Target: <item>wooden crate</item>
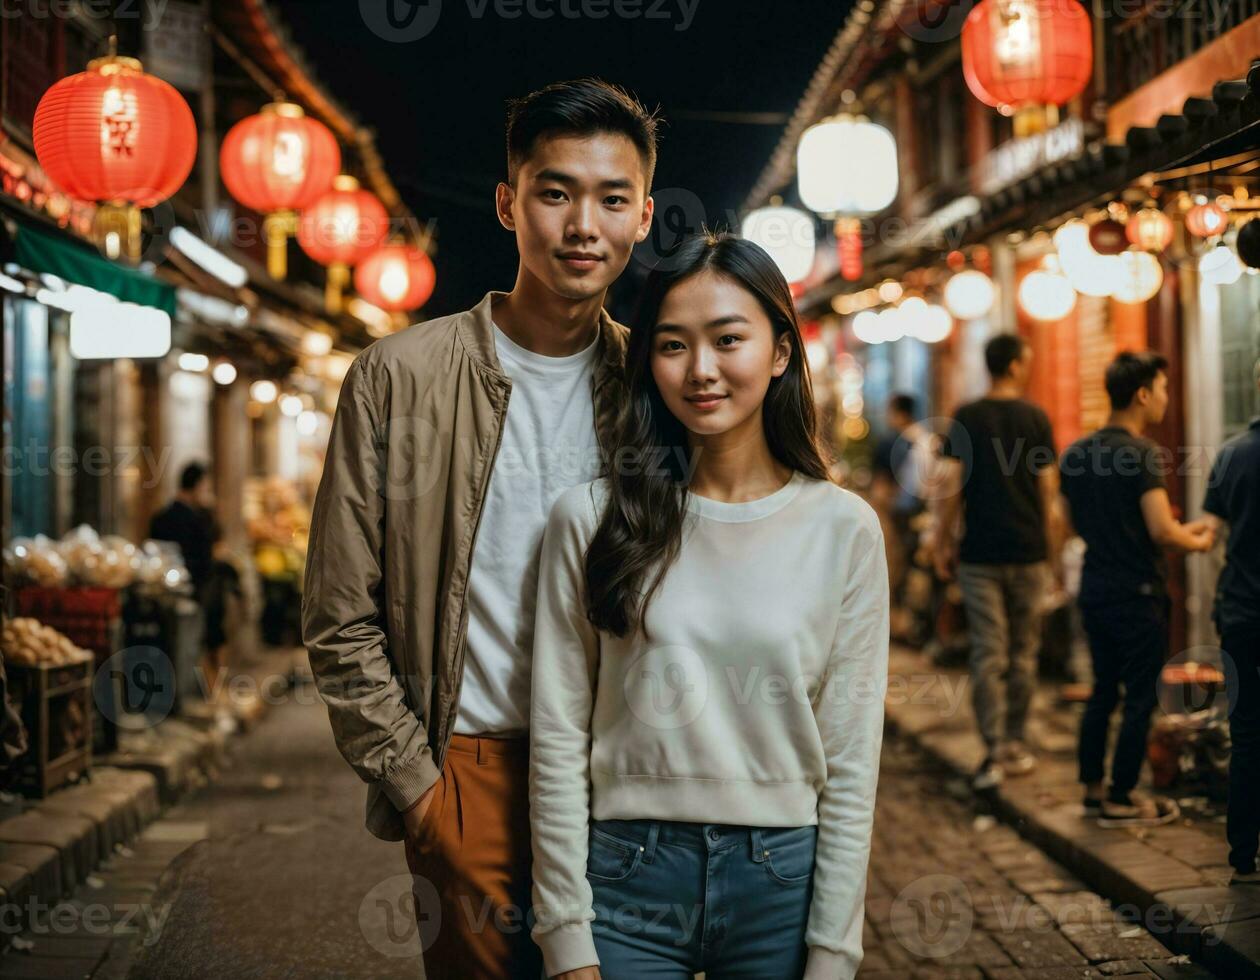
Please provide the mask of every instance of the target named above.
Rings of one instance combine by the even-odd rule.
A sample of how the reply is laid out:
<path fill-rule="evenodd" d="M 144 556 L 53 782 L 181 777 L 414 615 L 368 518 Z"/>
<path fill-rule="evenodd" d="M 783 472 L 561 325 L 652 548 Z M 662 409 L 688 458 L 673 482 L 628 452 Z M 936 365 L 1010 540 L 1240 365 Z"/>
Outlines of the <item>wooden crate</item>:
<path fill-rule="evenodd" d="M 123 637 L 120 594 L 117 589 L 88 586 L 65 587 L 27 586 L 16 591 L 17 615 L 32 617 L 63 634 L 75 645 L 93 652 L 95 659 L 93 673 L 120 649 Z M 107 678 L 99 686 L 98 695 L 102 698 L 101 711 L 94 716 L 94 748 L 101 755 L 116 750 L 118 745 L 117 715 L 119 682 Z"/>
<path fill-rule="evenodd" d="M 18 706 L 29 735 L 29 750 L 18 762 L 17 787 L 24 793 L 42 798 L 54 790 L 87 774 L 92 765 L 94 705 L 92 695 L 93 664 L 91 660 L 62 666 L 43 665 L 29 666 L 6 661 L 13 703 Z"/>

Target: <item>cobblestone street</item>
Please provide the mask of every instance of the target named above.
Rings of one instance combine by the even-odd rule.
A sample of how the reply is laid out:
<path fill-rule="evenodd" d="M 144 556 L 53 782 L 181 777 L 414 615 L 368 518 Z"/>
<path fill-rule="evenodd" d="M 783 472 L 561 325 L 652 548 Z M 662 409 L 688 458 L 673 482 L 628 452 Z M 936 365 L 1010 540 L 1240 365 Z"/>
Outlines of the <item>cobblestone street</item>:
<path fill-rule="evenodd" d="M 60 977 L 122 978 L 279 977 L 420 977 L 417 936 L 405 902 L 409 879 L 399 848 L 376 841 L 361 828 L 361 787 L 333 748 L 325 713 L 308 684 L 298 686 L 266 715 L 258 727 L 231 744 L 232 762 L 206 786 L 166 812 L 61 905 L 43 912 L 40 932 L 28 930 L 0 963 L 0 976 L 20 980 Z M 861 976 L 883 980 L 929 977 L 1056 980 L 1104 976 L 1206 978 L 1213 974 L 1176 960 L 1141 924 L 1134 924 L 1005 826 L 994 823 L 962 783 L 897 738 L 885 743 L 867 907 L 866 957 Z"/>
<path fill-rule="evenodd" d="M 868 893 L 864 964 L 860 976 L 874 980 L 945 978 L 1068 980 L 1091 977 L 1209 978 L 1213 974 L 1170 953 L 1129 909 L 1116 909 L 1009 828 L 995 823 L 961 780 L 944 773 L 899 739 L 889 738 L 884 747 Z M 1156 929 L 1176 928 L 1176 923 L 1148 922 Z"/>

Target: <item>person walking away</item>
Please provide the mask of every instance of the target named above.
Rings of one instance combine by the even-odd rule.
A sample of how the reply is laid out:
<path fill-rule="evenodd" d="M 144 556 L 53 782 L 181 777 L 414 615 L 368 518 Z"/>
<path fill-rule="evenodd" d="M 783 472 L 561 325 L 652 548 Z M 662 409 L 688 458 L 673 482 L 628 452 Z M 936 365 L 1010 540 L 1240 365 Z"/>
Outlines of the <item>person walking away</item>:
<path fill-rule="evenodd" d="M 1026 744 L 1027 721 L 1037 676 L 1042 604 L 1051 584 L 1048 561 L 1058 554 L 1060 538 L 1057 502 L 1059 491 L 1052 427 L 1044 411 L 1024 399 L 1034 353 L 1025 339 L 1004 333 L 989 340 L 984 354 L 992 385 L 984 397 L 959 407 L 943 439 L 939 517 L 934 548 L 937 576 L 948 581 L 956 572 L 966 614 L 973 707 L 986 753 L 972 781 L 975 789 L 991 789 L 1009 775 L 1022 775 L 1034 770 L 1037 761 Z M 963 526 L 961 545 L 957 536 L 960 520 Z"/>

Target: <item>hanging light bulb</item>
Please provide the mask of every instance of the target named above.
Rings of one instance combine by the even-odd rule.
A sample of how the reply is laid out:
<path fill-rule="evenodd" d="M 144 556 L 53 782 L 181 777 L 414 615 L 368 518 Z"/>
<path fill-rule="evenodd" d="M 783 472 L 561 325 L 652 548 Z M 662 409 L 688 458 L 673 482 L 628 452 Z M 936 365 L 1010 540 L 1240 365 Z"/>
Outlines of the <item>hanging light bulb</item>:
<path fill-rule="evenodd" d="M 860 341 L 868 345 L 875 345 L 883 342 L 883 338 L 879 314 L 871 310 L 865 310 L 860 312 L 853 318 L 852 325 L 854 336 Z"/>
<path fill-rule="evenodd" d="M 944 289 L 944 302 L 950 313 L 959 320 L 973 320 L 986 316 L 991 310 L 995 302 L 996 294 L 993 282 L 985 273 L 974 269 L 961 272 L 950 278 Z"/>
<path fill-rule="evenodd" d="M 1200 275 L 1205 282 L 1220 285 L 1230 285 L 1238 281 L 1243 272 L 1243 267 L 1236 254 L 1223 243 L 1201 255 L 1198 266 Z"/>
<path fill-rule="evenodd" d="M 1076 305 L 1076 292 L 1068 278 L 1058 270 L 1058 261 L 1049 261 L 1041 268 L 1026 275 L 1021 282 L 1017 294 L 1020 305 L 1028 315 L 1038 320 L 1053 321 L 1062 319 L 1070 314 Z"/>
<path fill-rule="evenodd" d="M 1120 263 L 1120 275 L 1116 287 L 1111 294 L 1117 301 L 1127 303 L 1144 303 L 1156 295 L 1163 284 L 1164 275 L 1160 260 L 1150 252 L 1135 249 L 1124 252 L 1117 257 Z"/>

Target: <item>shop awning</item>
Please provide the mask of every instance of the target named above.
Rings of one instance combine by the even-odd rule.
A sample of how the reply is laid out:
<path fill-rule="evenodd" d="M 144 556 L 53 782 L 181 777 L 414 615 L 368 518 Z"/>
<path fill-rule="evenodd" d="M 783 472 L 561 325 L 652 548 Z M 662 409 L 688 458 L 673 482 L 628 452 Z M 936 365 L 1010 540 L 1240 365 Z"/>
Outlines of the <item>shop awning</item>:
<path fill-rule="evenodd" d="M 67 281 L 109 293 L 122 301 L 158 308 L 173 317 L 176 311 L 176 292 L 174 288 L 143 273 L 104 259 L 91 249 L 23 225 L 18 232 L 15 245 L 15 257 L 18 264 L 35 272 L 49 273 Z"/>

